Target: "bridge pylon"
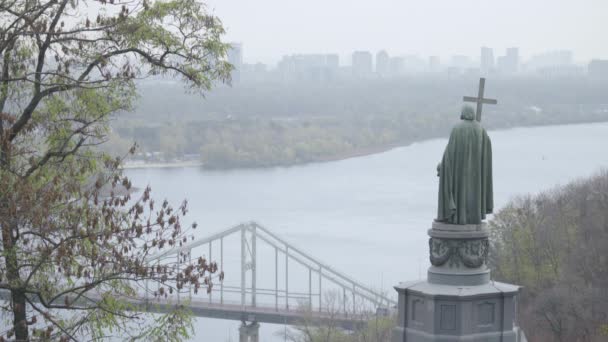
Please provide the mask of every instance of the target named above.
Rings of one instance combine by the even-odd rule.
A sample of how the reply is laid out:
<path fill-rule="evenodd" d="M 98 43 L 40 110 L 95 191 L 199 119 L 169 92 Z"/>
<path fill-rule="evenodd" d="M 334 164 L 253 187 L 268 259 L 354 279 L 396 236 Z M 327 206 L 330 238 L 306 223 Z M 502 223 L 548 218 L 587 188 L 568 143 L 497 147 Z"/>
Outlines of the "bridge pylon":
<path fill-rule="evenodd" d="M 314 325 L 321 325 L 329 319 L 342 328 L 352 330 L 379 314 L 397 307 L 394 299 L 355 280 L 313 257 L 256 222 L 247 222 L 148 257 L 147 262 L 152 265 L 162 262 L 175 264 L 178 268 L 181 259 L 195 260 L 202 257 L 208 260 L 217 260 L 220 271 L 225 271 L 227 277 L 217 284 L 208 295 L 204 290 L 194 294 L 188 289 L 176 292 L 177 304 L 187 297 L 185 303 L 196 316 L 254 322 L 249 324 L 243 323 L 240 329 L 240 336 L 249 342 L 258 340 L 259 323 L 297 325 L 304 321 Z M 146 286 L 146 295 L 150 290 Z"/>
<path fill-rule="evenodd" d="M 239 329 L 239 342 L 259 342 L 259 332 L 260 324 L 254 321 L 248 324 L 243 320 Z"/>

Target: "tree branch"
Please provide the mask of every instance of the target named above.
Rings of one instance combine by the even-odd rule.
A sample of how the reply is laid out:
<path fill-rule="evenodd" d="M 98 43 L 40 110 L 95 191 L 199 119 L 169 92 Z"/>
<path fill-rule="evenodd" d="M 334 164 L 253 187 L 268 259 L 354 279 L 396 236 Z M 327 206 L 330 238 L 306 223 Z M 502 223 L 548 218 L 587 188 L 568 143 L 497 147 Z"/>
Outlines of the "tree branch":
<path fill-rule="evenodd" d="M 42 70 L 43 70 L 47 51 L 50 45 L 52 36 L 52 32 L 54 32 L 57 25 L 66 6 L 69 2 L 69 0 L 63 0 L 61 3 L 49 28 L 49 33 L 39 51 L 37 62 L 33 97 L 22 113 L 20 117 L 10 129 L 8 136 L 9 142 L 12 142 L 19 132 L 24 128 L 31 118 L 31 116 L 41 100 L 46 96 L 54 92 L 50 92 L 46 95 L 41 93 L 41 84 Z"/>

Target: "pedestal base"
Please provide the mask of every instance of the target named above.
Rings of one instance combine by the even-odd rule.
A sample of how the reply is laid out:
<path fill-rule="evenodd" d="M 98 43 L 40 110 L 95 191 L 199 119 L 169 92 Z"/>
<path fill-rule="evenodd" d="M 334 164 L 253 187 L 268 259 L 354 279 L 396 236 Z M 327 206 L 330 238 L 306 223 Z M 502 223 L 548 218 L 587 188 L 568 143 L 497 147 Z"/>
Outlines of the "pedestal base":
<path fill-rule="evenodd" d="M 457 337 L 446 335 L 433 335 L 409 329 L 404 330 L 400 328 L 396 328 L 393 332 L 393 341 L 401 341 L 432 342 L 504 342 L 509 341 L 528 342 L 519 328 L 515 328 L 513 331 L 501 333 L 483 333 L 466 336 Z M 395 339 L 395 331 L 399 331 L 397 335 L 402 335 L 404 339 Z"/>
<path fill-rule="evenodd" d="M 458 341 L 479 342 L 526 342 L 525 337 L 517 325 L 516 318 L 516 298 L 519 291 L 519 286 L 495 282 L 489 282 L 485 284 L 469 286 L 459 286 L 430 283 L 426 281 L 402 283 L 394 288 L 399 292 L 398 307 L 398 323 L 392 334 L 392 342 L 454 342 Z"/>
<path fill-rule="evenodd" d="M 461 286 L 469 286 L 482 285 L 488 283 L 490 280 L 490 270 L 485 266 L 479 269 L 465 270 L 452 270 L 431 266 L 427 273 L 427 278 L 429 283 L 437 284 Z"/>

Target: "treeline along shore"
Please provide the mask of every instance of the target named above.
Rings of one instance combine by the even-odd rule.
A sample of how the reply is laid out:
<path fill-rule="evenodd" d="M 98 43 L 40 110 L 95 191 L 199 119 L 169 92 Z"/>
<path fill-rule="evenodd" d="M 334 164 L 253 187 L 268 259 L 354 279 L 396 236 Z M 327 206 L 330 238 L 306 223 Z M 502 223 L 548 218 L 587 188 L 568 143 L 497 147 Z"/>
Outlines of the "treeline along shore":
<path fill-rule="evenodd" d="M 106 148 L 112 153 L 121 153 L 135 140 L 140 147 L 139 154 L 134 157 L 138 163 L 177 164 L 185 162 L 200 164 L 207 169 L 221 169 L 284 166 L 341 159 L 379 152 L 421 140 L 447 136 L 450 128 L 458 121 L 463 95 L 476 95 L 477 78 L 442 79 L 424 78 L 403 78 L 399 79 L 352 82 L 283 84 L 277 83 L 244 84 L 218 88 L 203 98 L 185 93 L 183 88 L 166 81 L 148 81 L 141 85 L 141 96 L 135 112 L 124 115 L 114 122 L 111 141 Z M 605 94 L 608 82 L 579 79 L 488 79 L 485 96 L 499 99 L 498 106 L 485 106 L 482 121 L 487 129 L 499 129 L 515 127 L 608 121 L 608 99 Z"/>

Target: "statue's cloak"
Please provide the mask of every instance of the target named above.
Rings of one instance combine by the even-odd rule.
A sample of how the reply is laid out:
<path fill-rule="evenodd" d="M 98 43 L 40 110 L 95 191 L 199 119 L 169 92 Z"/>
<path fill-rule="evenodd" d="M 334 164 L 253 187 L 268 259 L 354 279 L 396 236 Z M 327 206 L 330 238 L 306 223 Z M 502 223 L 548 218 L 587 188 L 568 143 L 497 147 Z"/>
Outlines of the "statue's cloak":
<path fill-rule="evenodd" d="M 463 120 L 453 128 L 439 170 L 440 184 L 439 189 L 438 212 L 437 221 L 453 224 L 479 224 L 493 209 L 492 157 L 491 142 L 486 131 L 478 122 L 470 120 Z"/>

